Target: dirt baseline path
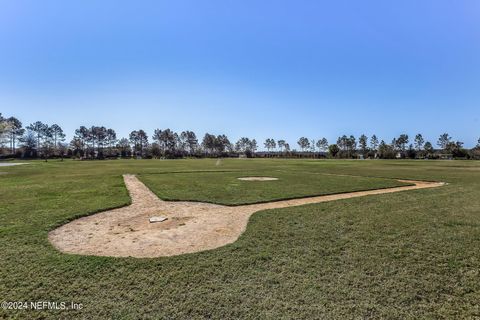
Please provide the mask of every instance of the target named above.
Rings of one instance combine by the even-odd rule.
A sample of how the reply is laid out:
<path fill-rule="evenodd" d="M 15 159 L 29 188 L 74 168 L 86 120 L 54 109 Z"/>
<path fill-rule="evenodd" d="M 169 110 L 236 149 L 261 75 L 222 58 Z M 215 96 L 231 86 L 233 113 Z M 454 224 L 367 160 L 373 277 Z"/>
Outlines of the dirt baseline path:
<path fill-rule="evenodd" d="M 88 255 L 143 258 L 179 255 L 217 248 L 236 241 L 245 230 L 250 216 L 257 211 L 268 209 L 282 208 L 365 196 L 436 187 L 444 185 L 444 183 L 400 180 L 414 185 L 375 190 L 354 192 L 256 204 L 231 207 L 227 206 L 196 202 L 168 202 L 160 199 L 133 175 L 124 175 L 124 180 L 132 200 L 132 204 L 126 207 L 106 211 L 77 219 L 49 232 L 49 241 L 61 252 Z M 168 218 L 166 222 L 150 223 L 149 218 L 153 216 L 163 216 Z"/>

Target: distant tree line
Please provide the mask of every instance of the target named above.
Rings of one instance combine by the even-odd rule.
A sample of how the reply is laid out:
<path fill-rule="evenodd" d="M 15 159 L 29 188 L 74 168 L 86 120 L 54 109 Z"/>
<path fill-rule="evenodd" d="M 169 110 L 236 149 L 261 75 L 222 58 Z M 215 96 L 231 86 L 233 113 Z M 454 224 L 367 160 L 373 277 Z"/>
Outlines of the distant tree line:
<path fill-rule="evenodd" d="M 80 127 L 76 129 L 72 140 L 68 144 L 63 129 L 57 124 L 48 125 L 39 121 L 24 127 L 21 121 L 14 117 L 3 117 L 0 112 L 0 158 L 41 158 L 47 160 L 51 158 L 105 159 L 110 158 L 144 158 L 225 157 L 298 157 L 355 159 L 480 159 L 480 137 L 476 146 L 471 149 L 464 148 L 462 142 L 456 141 L 447 133 L 441 134 L 436 142 L 436 148 L 430 141 L 426 141 L 422 135 L 418 134 L 411 140 L 408 134 L 401 134 L 388 143 L 374 135 L 370 137 L 362 135 L 357 139 L 352 135 L 340 137 L 331 145 L 326 138 L 312 139 L 300 137 L 296 143 L 297 148 L 292 148 L 286 140 L 267 138 L 263 144 L 265 151 L 258 151 L 258 142 L 245 136 L 232 143 L 227 136 L 206 133 L 200 141 L 193 131 L 174 132 L 170 129 L 156 129 L 150 137 L 143 129 L 132 131 L 128 137 L 118 138 L 114 129 L 102 126 Z"/>

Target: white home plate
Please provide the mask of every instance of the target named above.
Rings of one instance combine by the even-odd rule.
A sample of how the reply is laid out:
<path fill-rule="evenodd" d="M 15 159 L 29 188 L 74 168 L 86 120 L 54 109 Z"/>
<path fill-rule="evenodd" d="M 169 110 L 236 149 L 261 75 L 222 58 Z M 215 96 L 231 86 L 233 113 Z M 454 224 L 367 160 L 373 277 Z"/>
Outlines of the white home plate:
<path fill-rule="evenodd" d="M 164 217 L 151 217 L 149 220 L 150 223 L 162 222 L 168 220 L 168 218 Z"/>

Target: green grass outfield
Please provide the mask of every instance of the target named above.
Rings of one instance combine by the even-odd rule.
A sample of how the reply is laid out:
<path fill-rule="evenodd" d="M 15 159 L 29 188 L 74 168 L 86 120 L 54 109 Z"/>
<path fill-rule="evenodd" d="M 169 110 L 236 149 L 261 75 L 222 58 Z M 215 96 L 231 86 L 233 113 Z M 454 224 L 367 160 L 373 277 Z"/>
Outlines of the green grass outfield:
<path fill-rule="evenodd" d="M 185 200 L 207 202 L 228 205 L 238 205 L 273 201 L 304 197 L 385 188 L 408 185 L 391 179 L 329 174 L 299 170 L 276 170 L 266 168 L 260 171 L 235 171 L 174 173 L 162 174 L 145 174 L 138 176 L 148 187 L 162 199 L 167 200 Z M 243 181 L 238 179 L 239 177 L 265 176 L 277 178 L 277 181 Z"/>
<path fill-rule="evenodd" d="M 227 160 L 133 160 L 88 162 L 68 161 L 32 162 L 28 166 L 0 167 L 0 188 L 0 301 L 49 301 L 82 303 L 84 309 L 77 311 L 17 311 L 0 309 L 0 318 L 80 318 L 85 319 L 194 318 L 316 318 L 335 319 L 358 318 L 480 318 L 480 162 L 442 161 L 340 161 L 231 159 Z M 51 246 L 47 238 L 48 230 L 75 217 L 130 203 L 121 176 L 124 172 L 137 174 L 155 192 L 165 199 L 206 201 L 228 204 L 250 203 L 287 198 L 393 186 L 396 178 L 441 181 L 450 183 L 444 187 L 380 195 L 260 212 L 253 215 L 246 231 L 237 242 L 218 249 L 175 257 L 147 259 L 95 257 L 61 254 Z M 240 182 L 237 176 L 275 176 L 281 180 L 269 182 Z"/>

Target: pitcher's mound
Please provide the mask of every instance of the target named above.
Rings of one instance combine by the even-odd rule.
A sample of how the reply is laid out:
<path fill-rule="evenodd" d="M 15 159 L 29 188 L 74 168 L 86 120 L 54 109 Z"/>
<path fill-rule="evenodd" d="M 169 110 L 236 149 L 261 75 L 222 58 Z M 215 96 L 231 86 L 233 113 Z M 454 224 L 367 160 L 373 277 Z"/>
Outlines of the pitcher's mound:
<path fill-rule="evenodd" d="M 270 177 L 240 177 L 242 178 L 238 178 L 238 180 L 249 181 L 271 181 L 278 180 L 278 178 Z"/>

